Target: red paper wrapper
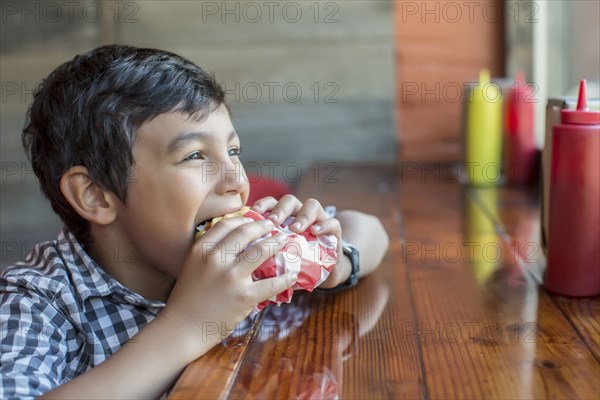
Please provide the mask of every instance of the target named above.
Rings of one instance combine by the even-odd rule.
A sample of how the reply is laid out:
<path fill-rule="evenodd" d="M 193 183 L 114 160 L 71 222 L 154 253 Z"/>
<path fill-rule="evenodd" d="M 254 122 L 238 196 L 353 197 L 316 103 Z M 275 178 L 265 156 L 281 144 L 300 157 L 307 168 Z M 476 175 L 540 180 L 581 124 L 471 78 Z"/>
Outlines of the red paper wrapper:
<path fill-rule="evenodd" d="M 311 292 L 327 279 L 333 267 L 337 262 L 337 238 L 332 235 L 313 236 L 308 230 L 300 234 L 291 231 L 287 227 L 295 220 L 291 216 L 278 227 L 274 227 L 272 231 L 258 240 L 251 243 L 252 245 L 282 232 L 287 235 L 287 241 L 282 250 L 269 258 L 254 271 L 252 275 L 254 280 L 264 279 L 282 275 L 288 272 L 298 272 L 298 279 L 294 286 L 259 304 L 257 309 L 261 310 L 269 304 L 289 303 L 295 290 L 304 290 Z M 261 220 L 265 217 L 245 207 L 238 212 L 213 219 L 207 229 L 221 219 L 237 216 L 242 216 L 256 220 Z M 199 232 L 195 238 L 199 237 L 205 232 Z"/>

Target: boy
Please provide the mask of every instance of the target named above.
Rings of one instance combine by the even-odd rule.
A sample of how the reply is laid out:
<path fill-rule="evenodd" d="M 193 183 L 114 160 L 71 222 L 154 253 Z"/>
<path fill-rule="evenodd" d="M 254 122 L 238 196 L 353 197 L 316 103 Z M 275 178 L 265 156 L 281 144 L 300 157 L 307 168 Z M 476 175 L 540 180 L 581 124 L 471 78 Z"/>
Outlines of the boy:
<path fill-rule="evenodd" d="M 212 77 L 189 61 L 169 52 L 123 46 L 104 46 L 59 66 L 40 86 L 29 111 L 23 141 L 43 191 L 66 225 L 56 241 L 37 244 L 26 261 L 6 269 L 0 280 L 1 356 L 0 397 L 110 398 L 157 397 L 171 385 L 184 367 L 224 339 L 258 304 L 293 285 L 297 276 L 287 275 L 254 282 L 250 273 L 284 244 L 281 235 L 258 243 L 261 257 L 244 257 L 244 248 L 293 214 L 297 221 L 290 229 L 303 233 L 312 223 L 312 234 L 331 234 L 353 243 L 360 253 L 361 277 L 376 269 L 386 250 L 389 239 L 377 218 L 356 212 L 339 212 L 339 219 L 328 218 L 319 203 L 312 199 L 302 203 L 291 195 L 281 199 L 263 198 L 252 205 L 255 212 L 271 212 L 266 221 L 253 221 L 240 217 L 222 220 L 194 242 L 195 227 L 207 219 L 240 209 L 248 199 L 249 186 L 239 159 L 240 143 L 224 101 L 224 92 Z M 332 288 L 347 283 L 355 264 L 338 249 L 338 262 L 321 288 Z M 203 324 L 222 327 L 221 335 L 205 335 Z"/>

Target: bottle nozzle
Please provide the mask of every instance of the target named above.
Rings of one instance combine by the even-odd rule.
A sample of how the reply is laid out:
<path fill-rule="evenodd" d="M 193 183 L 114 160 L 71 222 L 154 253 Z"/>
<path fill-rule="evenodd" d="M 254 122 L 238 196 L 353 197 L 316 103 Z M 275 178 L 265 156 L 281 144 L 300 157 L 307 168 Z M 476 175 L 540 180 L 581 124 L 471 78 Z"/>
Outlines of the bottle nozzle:
<path fill-rule="evenodd" d="M 586 85 L 586 81 L 585 79 L 580 81 L 580 85 L 578 97 L 577 110 L 579 110 L 583 111 L 588 109 L 587 104 L 587 94 Z"/>
<path fill-rule="evenodd" d="M 587 104 L 586 81 L 581 79 L 580 84 L 577 108 L 574 110 L 565 109 L 561 110 L 561 120 L 563 124 L 597 125 L 600 125 L 600 111 L 589 110 Z"/>

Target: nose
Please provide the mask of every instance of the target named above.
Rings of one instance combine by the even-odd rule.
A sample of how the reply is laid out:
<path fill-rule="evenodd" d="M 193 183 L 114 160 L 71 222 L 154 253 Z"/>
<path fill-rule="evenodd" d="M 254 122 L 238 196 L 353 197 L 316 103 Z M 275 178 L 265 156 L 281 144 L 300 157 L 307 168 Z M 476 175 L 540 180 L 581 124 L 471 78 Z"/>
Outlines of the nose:
<path fill-rule="evenodd" d="M 239 161 L 234 161 L 228 158 L 228 160 L 221 162 L 219 166 L 219 181 L 216 186 L 217 193 L 223 195 L 236 195 L 245 191 L 248 186 L 248 180 L 244 169 L 242 165 Z"/>

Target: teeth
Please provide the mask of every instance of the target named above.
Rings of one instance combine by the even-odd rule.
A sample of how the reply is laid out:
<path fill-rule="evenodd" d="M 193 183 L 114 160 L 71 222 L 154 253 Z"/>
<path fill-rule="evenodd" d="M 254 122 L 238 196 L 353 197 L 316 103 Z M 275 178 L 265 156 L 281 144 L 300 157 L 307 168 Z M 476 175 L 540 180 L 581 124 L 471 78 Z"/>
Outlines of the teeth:
<path fill-rule="evenodd" d="M 200 232 L 201 231 L 206 228 L 206 227 L 209 223 L 209 221 L 207 220 L 202 222 L 196 227 L 196 231 Z"/>

